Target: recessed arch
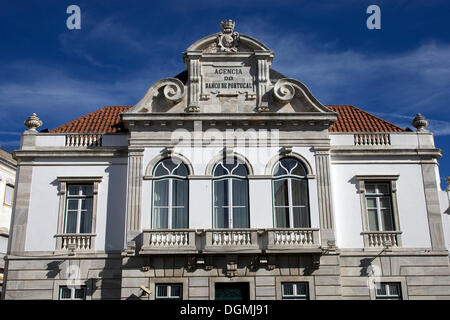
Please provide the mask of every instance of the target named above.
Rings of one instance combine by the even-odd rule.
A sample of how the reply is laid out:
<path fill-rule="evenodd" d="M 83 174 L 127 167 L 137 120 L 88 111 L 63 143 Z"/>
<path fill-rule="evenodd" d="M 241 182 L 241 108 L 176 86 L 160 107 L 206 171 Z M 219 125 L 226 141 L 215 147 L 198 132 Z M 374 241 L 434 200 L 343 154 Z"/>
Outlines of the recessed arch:
<path fill-rule="evenodd" d="M 211 159 L 208 164 L 206 168 L 205 174 L 209 176 L 213 176 L 213 170 L 216 164 L 223 159 L 226 158 L 230 157 L 231 158 L 235 157 L 245 165 L 248 171 L 248 175 L 254 175 L 254 171 L 252 166 L 247 158 L 240 154 L 235 152 L 225 154 L 223 153 L 218 154 Z"/>
<path fill-rule="evenodd" d="M 167 153 L 161 153 L 159 154 L 150 161 L 147 166 L 145 172 L 144 179 L 149 179 L 153 178 L 153 172 L 155 167 L 160 161 L 168 158 L 172 158 L 177 159 L 185 164 L 188 170 L 188 175 L 193 175 L 194 173 L 193 167 L 189 160 L 184 156 L 181 154 L 174 152 L 173 152 L 169 154 Z"/>
<path fill-rule="evenodd" d="M 271 158 L 267 164 L 265 168 L 265 175 L 272 175 L 272 171 L 276 163 L 281 159 L 287 157 L 291 157 L 296 159 L 301 162 L 304 166 L 307 172 L 307 178 L 312 179 L 310 178 L 315 178 L 315 176 L 313 172 L 311 164 L 306 160 L 306 158 L 299 154 L 295 152 L 290 152 L 286 154 L 278 154 Z"/>

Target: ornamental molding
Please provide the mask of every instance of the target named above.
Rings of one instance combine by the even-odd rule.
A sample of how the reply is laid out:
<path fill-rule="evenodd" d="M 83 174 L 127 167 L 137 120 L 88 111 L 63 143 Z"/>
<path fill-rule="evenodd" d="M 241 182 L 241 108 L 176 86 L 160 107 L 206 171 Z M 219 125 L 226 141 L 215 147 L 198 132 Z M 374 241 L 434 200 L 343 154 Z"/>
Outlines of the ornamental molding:
<path fill-rule="evenodd" d="M 240 37 L 238 32 L 234 32 L 235 22 L 230 19 L 222 21 L 220 24 L 222 29 L 222 32 L 218 34 L 216 39 L 217 45 L 221 51 L 226 52 L 237 52 L 237 48 L 239 44 L 239 39 Z"/>

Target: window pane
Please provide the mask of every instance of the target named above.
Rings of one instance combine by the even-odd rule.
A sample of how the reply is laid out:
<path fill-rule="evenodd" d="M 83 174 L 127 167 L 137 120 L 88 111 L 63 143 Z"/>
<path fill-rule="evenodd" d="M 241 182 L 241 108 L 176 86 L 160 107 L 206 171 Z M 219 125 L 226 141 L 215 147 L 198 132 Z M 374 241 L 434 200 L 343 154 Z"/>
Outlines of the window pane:
<path fill-rule="evenodd" d="M 165 285 L 157 285 L 157 296 L 160 297 L 166 297 L 168 296 L 167 291 L 167 286 Z"/>
<path fill-rule="evenodd" d="M 188 228 L 188 215 L 187 208 L 172 208 L 172 224 L 171 228 L 177 229 L 182 228 Z"/>
<path fill-rule="evenodd" d="M 283 295 L 293 295 L 294 293 L 293 288 L 293 284 L 283 284 Z"/>
<path fill-rule="evenodd" d="M 302 176 L 302 177 L 306 176 L 306 172 L 303 166 L 300 162 L 297 161 L 298 165 L 292 170 L 291 174 L 293 175 Z"/>
<path fill-rule="evenodd" d="M 78 210 L 78 204 L 79 200 L 77 199 L 68 199 L 68 204 L 67 209 L 70 210 Z"/>
<path fill-rule="evenodd" d="M 376 285 L 376 295 L 385 295 L 387 294 L 386 290 L 386 286 L 387 285 L 383 284 L 380 283 Z"/>
<path fill-rule="evenodd" d="M 68 195 L 71 196 L 78 196 L 80 192 L 80 186 L 76 185 L 69 185 L 68 188 Z"/>
<path fill-rule="evenodd" d="M 91 231 L 92 211 L 92 200 L 93 199 L 89 198 L 88 199 L 84 199 L 82 202 L 82 206 L 84 210 L 81 212 L 80 223 L 80 233 L 90 233 Z"/>
<path fill-rule="evenodd" d="M 172 179 L 172 205 L 175 206 L 180 206 L 187 207 L 188 203 L 188 180 L 184 180 Z"/>
<path fill-rule="evenodd" d="M 168 193 L 169 179 L 166 179 L 162 180 L 158 180 L 154 182 L 154 205 L 157 206 L 168 206 Z"/>
<path fill-rule="evenodd" d="M 215 208 L 214 213 L 215 211 L 215 228 L 229 228 L 229 209 L 227 208 Z"/>
<path fill-rule="evenodd" d="M 154 175 L 156 177 L 160 177 L 162 176 L 169 175 L 169 171 L 164 167 L 162 166 L 162 162 L 160 162 L 157 166 L 155 170 Z"/>
<path fill-rule="evenodd" d="M 60 287 L 60 299 L 70 299 L 71 297 L 71 292 L 70 288 L 66 287 Z"/>
<path fill-rule="evenodd" d="M 368 216 L 369 230 L 372 231 L 379 231 L 378 221 L 377 216 L 377 210 L 375 209 L 368 209 Z"/>
<path fill-rule="evenodd" d="M 399 284 L 392 283 L 390 284 L 389 285 L 389 292 L 391 296 L 400 296 L 400 291 Z"/>
<path fill-rule="evenodd" d="M 228 171 L 223 167 L 221 163 L 219 163 L 216 167 L 214 171 L 214 176 L 223 176 L 228 174 Z"/>
<path fill-rule="evenodd" d="M 93 189 L 92 185 L 84 185 L 80 187 L 81 189 L 81 195 L 88 196 L 92 196 L 93 190 Z"/>
<path fill-rule="evenodd" d="M 188 171 L 186 165 L 183 163 L 181 163 L 179 167 L 175 170 L 174 170 L 173 174 L 175 175 L 182 176 L 186 176 L 188 175 Z"/>
<path fill-rule="evenodd" d="M 375 184 L 366 183 L 365 185 L 366 193 L 374 194 L 375 192 Z"/>
<path fill-rule="evenodd" d="M 372 209 L 377 208 L 377 203 L 376 198 L 367 198 L 366 200 L 367 208 L 368 208 Z"/>
<path fill-rule="evenodd" d="M 249 226 L 248 211 L 246 207 L 244 208 L 233 208 L 233 228 L 249 228 Z"/>
<path fill-rule="evenodd" d="M 77 228 L 77 211 L 67 211 L 66 231 L 66 233 L 77 233 L 76 226 Z"/>
<path fill-rule="evenodd" d="M 388 194 L 390 193 L 389 189 L 389 185 L 385 183 L 381 184 L 377 184 L 378 192 L 379 193 L 384 194 Z"/>
<path fill-rule="evenodd" d="M 233 206 L 243 206 L 247 207 L 248 205 L 248 181 L 246 180 L 241 180 L 233 179 L 232 182 L 232 188 Z"/>
<path fill-rule="evenodd" d="M 308 202 L 307 195 L 307 182 L 308 181 L 304 180 L 291 179 L 292 189 L 292 196 L 293 206 L 306 206 Z"/>
<path fill-rule="evenodd" d="M 174 158 L 169 158 L 162 161 L 162 166 L 166 168 L 167 168 L 169 173 L 172 174 L 173 171 L 180 163 L 181 162 Z"/>
<path fill-rule="evenodd" d="M 307 284 L 303 283 L 297 283 L 297 295 L 299 295 L 303 296 L 307 295 Z"/>
<path fill-rule="evenodd" d="M 245 166 L 246 165 L 240 164 L 237 167 L 232 170 L 232 174 L 234 175 L 241 176 L 247 176 L 247 170 Z"/>
<path fill-rule="evenodd" d="M 214 181 L 214 206 L 220 207 L 223 206 L 228 206 L 229 204 L 229 199 L 228 180 L 217 180 L 219 181 Z"/>
<path fill-rule="evenodd" d="M 383 226 L 383 230 L 386 231 L 391 231 L 395 230 L 394 225 L 392 213 L 390 209 L 383 209 L 381 211 Z"/>
<path fill-rule="evenodd" d="M 171 285 L 171 297 L 181 297 L 181 286 L 179 285 Z"/>
<path fill-rule="evenodd" d="M 286 179 L 281 179 L 283 180 L 279 180 L 273 181 L 274 193 L 274 202 L 275 206 L 288 206 L 288 180 Z"/>
<path fill-rule="evenodd" d="M 276 228 L 288 228 L 290 227 L 289 220 L 289 209 L 285 207 L 276 207 L 275 210 L 275 218 Z"/>
<path fill-rule="evenodd" d="M 75 299 L 85 299 L 85 288 L 83 287 L 81 288 L 75 289 Z"/>
<path fill-rule="evenodd" d="M 279 162 L 278 164 L 277 162 L 277 164 L 274 169 L 273 174 L 275 176 L 287 175 L 288 173 L 285 168 L 281 167 Z"/>
<path fill-rule="evenodd" d="M 308 211 L 306 207 L 294 207 L 293 210 L 293 219 L 294 219 L 293 223 L 293 227 L 296 228 L 309 228 L 310 226 L 309 216 Z"/>
<path fill-rule="evenodd" d="M 159 229 L 168 229 L 168 208 L 156 208 L 155 206 L 154 211 L 154 223 L 153 221 L 154 228 Z"/>
<path fill-rule="evenodd" d="M 7 205 L 11 206 L 13 201 L 13 195 L 14 187 L 10 185 L 6 185 L 4 203 Z"/>
<path fill-rule="evenodd" d="M 297 160 L 292 158 L 283 158 L 280 162 L 283 167 L 286 168 L 289 173 L 291 173 L 291 172 L 294 167 L 298 167 L 298 165 L 299 165 Z"/>

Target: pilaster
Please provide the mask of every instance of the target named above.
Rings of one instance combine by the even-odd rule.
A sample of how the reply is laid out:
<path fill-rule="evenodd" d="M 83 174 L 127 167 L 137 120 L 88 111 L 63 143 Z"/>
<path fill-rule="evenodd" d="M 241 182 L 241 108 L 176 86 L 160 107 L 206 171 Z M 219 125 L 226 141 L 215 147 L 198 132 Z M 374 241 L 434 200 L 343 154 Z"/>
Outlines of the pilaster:
<path fill-rule="evenodd" d="M 320 227 L 321 239 L 321 243 L 323 247 L 335 246 L 335 240 L 334 223 L 333 210 L 331 186 L 330 167 L 330 156 L 328 147 L 320 147 L 322 148 L 314 147 L 315 153 L 317 177 L 318 196 L 319 206 Z"/>
<path fill-rule="evenodd" d="M 143 172 L 143 153 L 144 149 L 136 148 L 130 148 L 128 154 L 128 175 L 127 198 L 127 238 L 126 236 L 127 243 L 131 241 L 138 242 L 137 238 L 141 232 L 141 204 Z"/>

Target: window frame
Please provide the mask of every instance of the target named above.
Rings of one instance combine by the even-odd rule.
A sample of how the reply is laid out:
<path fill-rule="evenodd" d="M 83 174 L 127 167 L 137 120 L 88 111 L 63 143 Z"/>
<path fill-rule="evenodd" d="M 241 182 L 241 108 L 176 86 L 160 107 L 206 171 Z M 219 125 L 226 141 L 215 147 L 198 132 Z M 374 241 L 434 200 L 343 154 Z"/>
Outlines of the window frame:
<path fill-rule="evenodd" d="M 281 299 L 284 300 L 310 300 L 309 287 L 309 282 L 307 281 L 302 281 L 294 282 L 288 281 L 284 281 L 282 282 L 281 283 Z M 285 284 L 286 285 L 293 285 L 293 290 L 294 294 L 289 296 L 285 296 L 284 291 Z M 299 295 L 295 292 L 297 292 L 297 286 L 300 285 L 305 285 L 306 287 L 306 294 L 305 296 Z"/>
<path fill-rule="evenodd" d="M 183 283 L 155 283 L 155 291 L 154 300 L 183 300 Z M 161 286 L 166 286 L 167 288 L 167 290 L 168 296 L 164 297 L 159 297 L 158 294 L 158 287 Z M 172 297 L 171 294 L 172 288 L 173 286 L 177 286 L 181 289 L 179 289 L 180 293 L 180 296 Z"/>
<path fill-rule="evenodd" d="M 300 160 L 295 157 L 287 155 L 280 158 L 273 164 L 272 168 L 271 177 L 272 199 L 272 208 L 273 224 L 274 228 L 282 228 L 277 225 L 276 212 L 276 208 L 284 208 L 287 206 L 275 206 L 275 181 L 287 180 L 288 182 L 287 193 L 288 191 L 288 199 L 289 221 L 289 227 L 284 227 L 287 229 L 291 229 L 298 228 L 293 226 L 294 224 L 294 208 L 299 208 L 306 207 L 308 222 L 309 222 L 307 227 L 297 227 L 300 228 L 311 228 L 312 223 L 311 220 L 310 202 L 309 195 L 309 188 L 308 169 L 306 165 Z M 305 175 L 303 176 L 294 175 L 289 173 L 285 175 L 278 176 L 274 176 L 274 171 L 277 166 L 283 159 L 293 159 L 302 166 L 305 173 Z M 306 206 L 294 206 L 293 203 L 292 193 L 293 195 L 292 186 L 292 180 L 304 181 L 306 188 Z"/>
<path fill-rule="evenodd" d="M 189 194 L 190 190 L 189 181 L 190 169 L 188 165 L 182 160 L 175 157 L 167 157 L 162 159 L 161 159 L 154 165 L 152 175 L 153 179 L 152 180 L 151 205 L 151 218 L 150 224 L 152 229 L 156 230 L 155 225 L 155 202 L 155 183 L 158 181 L 168 180 L 168 207 L 167 205 L 168 213 L 168 228 L 163 230 L 169 230 L 174 229 L 172 223 L 172 209 L 180 206 L 172 206 L 173 194 L 173 181 L 174 179 L 186 182 L 187 186 L 187 202 L 185 205 L 187 217 L 187 226 L 178 229 L 185 229 L 189 228 Z M 169 173 L 168 175 L 160 176 L 155 176 L 155 172 L 160 164 L 168 159 L 175 159 L 185 166 L 186 172 L 186 176 L 180 176 Z M 165 208 L 165 206 L 157 206 L 160 208 Z"/>
<path fill-rule="evenodd" d="M 362 236 L 368 233 L 385 232 L 389 233 L 390 232 L 396 233 L 397 241 L 397 247 L 402 247 L 401 230 L 399 215 L 397 196 L 397 182 L 399 178 L 399 175 L 354 175 L 359 190 L 360 198 L 360 203 L 362 219 Z M 390 188 L 391 200 L 392 213 L 394 226 L 394 230 L 386 231 L 372 231 L 369 229 L 368 214 L 366 202 L 366 183 L 388 183 Z M 369 248 L 368 240 L 366 236 L 364 236 L 364 246 Z"/>
<path fill-rule="evenodd" d="M 216 212 L 215 199 L 216 195 L 215 193 L 216 189 L 215 184 L 216 181 L 227 181 L 228 185 L 228 206 L 222 206 L 222 208 L 228 208 L 228 228 L 219 228 L 222 229 L 245 229 L 250 228 L 251 224 L 250 219 L 250 210 L 249 181 L 248 177 L 250 171 L 246 163 L 234 155 L 230 156 L 241 165 L 243 165 L 246 171 L 246 176 L 233 175 L 229 170 L 225 168 L 222 164 L 230 159 L 226 157 L 221 158 L 219 161 L 218 160 L 212 168 L 212 211 L 212 225 L 214 229 L 219 229 L 216 225 Z M 247 190 L 247 206 L 233 206 L 233 180 L 238 180 L 246 182 Z M 248 221 L 248 227 L 234 227 L 233 220 L 233 208 L 246 208 L 246 213 Z M 216 176 L 215 177 L 214 173 L 216 169 L 220 164 L 230 173 L 226 175 Z"/>
<path fill-rule="evenodd" d="M 64 214 L 64 220 L 63 233 L 68 235 L 67 229 L 68 215 L 69 211 L 76 211 L 74 210 L 69 210 L 68 205 L 70 200 L 77 200 L 77 210 L 76 208 L 77 215 L 76 230 L 75 234 L 87 234 L 92 233 L 92 227 L 93 205 L 93 197 L 94 199 L 93 191 L 94 187 L 93 184 L 87 183 L 79 184 L 75 184 L 69 183 L 71 184 L 67 184 L 67 190 L 68 190 L 72 186 L 92 186 L 92 195 L 88 196 L 86 195 L 70 195 L 68 191 L 66 196 L 66 200 Z M 80 232 L 81 226 L 81 218 L 82 212 L 81 205 L 82 201 L 88 199 L 92 199 L 91 210 L 90 214 L 91 224 L 91 228 L 90 232 Z"/>
<path fill-rule="evenodd" d="M 392 194 L 391 190 L 390 183 L 386 182 L 369 182 L 365 181 L 364 186 L 366 190 L 365 194 L 366 214 L 366 218 L 368 223 L 367 227 L 369 231 L 396 231 L 396 227 L 395 222 L 393 210 L 392 199 Z M 386 230 L 384 224 L 382 214 L 383 216 L 382 209 L 389 209 L 391 221 L 393 226 L 393 230 Z M 378 230 L 370 230 L 369 210 L 373 210 L 376 209 L 376 219 Z M 382 197 L 389 200 L 389 208 L 382 208 L 381 201 Z M 375 193 L 367 193 L 367 184 L 374 185 L 376 190 Z M 387 193 L 378 192 L 379 185 L 386 185 L 388 189 Z M 369 208 L 368 199 L 374 199 L 376 203 L 376 208 Z"/>
<path fill-rule="evenodd" d="M 375 296 L 375 300 L 403 300 L 402 283 L 400 282 L 388 282 L 382 281 L 384 282 L 379 282 L 375 283 L 374 290 Z M 397 296 L 389 294 L 391 284 L 392 285 L 396 285 L 398 289 L 399 293 Z M 381 285 L 386 286 L 386 295 L 378 295 L 378 287 Z"/>
<path fill-rule="evenodd" d="M 92 192 L 92 204 L 91 227 L 91 233 L 76 233 L 82 235 L 91 236 L 91 247 L 95 248 L 96 223 L 97 217 L 97 210 L 98 196 L 99 186 L 103 178 L 104 177 L 98 176 L 91 176 L 89 177 L 56 177 L 59 184 L 59 205 L 58 222 L 56 238 L 56 249 L 61 251 L 62 245 L 62 236 L 69 234 L 65 232 L 66 207 L 68 195 L 68 185 L 81 185 L 92 184 L 93 187 Z"/>
<path fill-rule="evenodd" d="M 5 185 L 4 195 L 3 204 L 3 205 L 8 207 L 12 207 L 14 203 L 15 187 L 15 185 L 11 183 L 7 182 Z M 6 201 L 6 199 L 7 189 L 8 187 L 12 189 L 11 192 L 11 202 L 9 205 Z"/>
<path fill-rule="evenodd" d="M 87 296 L 88 289 L 86 285 L 78 286 L 74 286 L 60 285 L 58 291 L 58 300 L 65 301 L 73 300 L 78 301 L 86 300 Z M 70 289 L 71 293 L 71 297 L 67 299 L 65 298 L 61 298 L 61 293 L 63 288 L 67 288 Z M 83 294 L 83 299 L 75 298 L 75 291 L 81 289 L 83 289 L 84 295 Z"/>

